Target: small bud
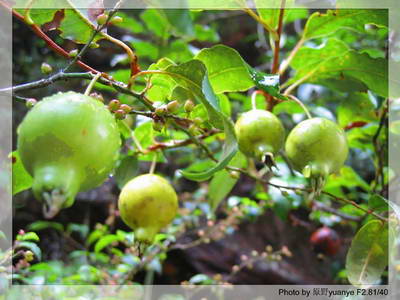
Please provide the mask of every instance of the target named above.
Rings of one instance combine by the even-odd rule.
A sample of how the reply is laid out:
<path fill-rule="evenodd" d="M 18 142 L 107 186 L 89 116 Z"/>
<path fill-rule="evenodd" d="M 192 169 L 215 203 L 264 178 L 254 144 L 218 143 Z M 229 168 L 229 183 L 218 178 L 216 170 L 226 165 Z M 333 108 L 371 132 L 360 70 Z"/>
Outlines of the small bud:
<path fill-rule="evenodd" d="M 69 56 L 72 58 L 76 57 L 78 54 L 78 49 L 73 49 L 75 50 L 72 50 L 69 52 Z"/>
<path fill-rule="evenodd" d="M 113 112 L 114 112 L 121 108 L 120 107 L 121 105 L 119 100 L 116 99 L 112 100 L 111 100 L 108 105 L 108 109 Z"/>
<path fill-rule="evenodd" d="M 164 115 L 165 115 L 166 111 L 165 107 L 161 106 L 162 107 L 157 107 L 155 110 L 155 114 L 160 117 Z"/>
<path fill-rule="evenodd" d="M 240 269 L 238 265 L 234 265 L 232 268 L 232 271 L 236 273 L 236 271 L 237 273 Z"/>
<path fill-rule="evenodd" d="M 193 124 L 189 126 L 188 130 L 190 134 L 195 135 L 199 134 L 199 130 L 197 126 Z"/>
<path fill-rule="evenodd" d="M 272 253 L 273 251 L 273 249 L 271 245 L 267 245 L 265 249 L 266 249 L 267 253 Z"/>
<path fill-rule="evenodd" d="M 213 224 L 215 224 L 213 220 L 208 220 L 207 222 L 207 226 L 211 227 L 215 225 Z"/>
<path fill-rule="evenodd" d="M 204 243 L 207 244 L 211 242 L 212 241 L 208 238 L 206 238 L 205 240 L 204 238 Z"/>
<path fill-rule="evenodd" d="M 118 110 L 114 112 L 114 114 L 117 119 L 121 120 L 125 119 L 126 115 L 126 114 L 123 110 L 119 109 Z"/>
<path fill-rule="evenodd" d="M 116 16 L 112 18 L 111 21 L 112 24 L 118 24 L 123 22 L 123 18 L 119 16 Z"/>
<path fill-rule="evenodd" d="M 194 105 L 193 101 L 189 100 L 187 100 L 184 105 L 184 108 L 185 112 L 189 113 L 189 112 L 193 111 L 195 104 Z"/>
<path fill-rule="evenodd" d="M 229 171 L 229 174 L 232 179 L 239 179 L 240 177 L 240 173 L 237 171 Z"/>
<path fill-rule="evenodd" d="M 153 129 L 156 131 L 161 132 L 164 127 L 164 126 L 163 122 L 159 121 L 154 121 L 152 125 Z"/>
<path fill-rule="evenodd" d="M 215 274 L 213 277 L 214 280 L 217 281 L 221 281 L 222 279 L 222 275 L 220 274 Z"/>
<path fill-rule="evenodd" d="M 287 197 L 289 197 L 289 193 L 285 190 L 281 190 L 281 192 L 282 196 Z"/>
<path fill-rule="evenodd" d="M 107 21 L 108 19 L 108 15 L 104 13 L 102 14 L 100 14 L 97 18 L 97 23 L 100 25 L 104 25 Z"/>
<path fill-rule="evenodd" d="M 266 258 L 267 257 L 267 253 L 266 252 L 262 252 L 261 255 L 262 258 Z"/>
<path fill-rule="evenodd" d="M 95 49 L 100 47 L 100 45 L 99 44 L 95 42 L 91 42 L 89 46 L 90 48 Z"/>
<path fill-rule="evenodd" d="M 283 246 L 281 250 L 282 254 L 288 257 L 292 257 L 292 253 L 291 252 L 288 248 L 287 246 Z"/>
<path fill-rule="evenodd" d="M 89 96 L 97 100 L 99 100 L 99 101 L 104 103 L 104 99 L 102 95 L 102 94 L 94 92 L 92 92 Z"/>
<path fill-rule="evenodd" d="M 296 195 L 302 196 L 303 195 L 303 191 L 298 189 L 296 189 L 295 192 Z"/>
<path fill-rule="evenodd" d="M 122 104 L 120 107 L 120 109 L 124 111 L 126 114 L 130 113 L 132 109 L 129 105 L 125 104 Z"/>
<path fill-rule="evenodd" d="M 53 70 L 52 66 L 47 63 L 43 62 L 41 66 L 41 72 L 44 74 L 50 74 Z"/>
<path fill-rule="evenodd" d="M 26 107 L 30 109 L 31 108 L 37 104 L 37 100 L 33 98 L 29 98 L 28 100 L 27 98 L 25 105 L 26 103 Z"/>
<path fill-rule="evenodd" d="M 258 256 L 258 251 L 254 250 L 252 250 L 251 255 L 254 257 Z"/>
<path fill-rule="evenodd" d="M 25 235 L 25 231 L 22 229 L 20 229 L 18 233 L 20 235 Z"/>
<path fill-rule="evenodd" d="M 167 107 L 167 111 L 171 113 L 172 113 L 176 112 L 179 108 L 180 105 L 178 101 L 173 101 L 169 103 L 168 103 Z"/>
<path fill-rule="evenodd" d="M 29 250 L 25 252 L 24 256 L 26 261 L 28 262 L 33 261 L 34 257 L 34 255 L 32 251 Z"/>
<path fill-rule="evenodd" d="M 199 230 L 197 233 L 197 234 L 199 237 L 203 237 L 205 234 L 204 230 Z"/>
<path fill-rule="evenodd" d="M 244 261 L 248 260 L 248 257 L 247 256 L 243 254 L 243 255 L 240 256 L 240 258 L 243 262 Z"/>
<path fill-rule="evenodd" d="M 193 119 L 194 124 L 198 126 L 201 126 L 203 124 L 204 120 L 202 118 L 198 117 L 197 117 Z"/>

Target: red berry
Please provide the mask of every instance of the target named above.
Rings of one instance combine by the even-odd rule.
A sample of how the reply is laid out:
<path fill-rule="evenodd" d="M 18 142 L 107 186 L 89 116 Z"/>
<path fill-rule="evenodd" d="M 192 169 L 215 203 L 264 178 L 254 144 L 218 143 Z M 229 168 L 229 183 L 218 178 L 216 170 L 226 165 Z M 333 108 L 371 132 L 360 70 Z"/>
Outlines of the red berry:
<path fill-rule="evenodd" d="M 322 227 L 314 232 L 311 236 L 310 241 L 313 247 L 315 252 L 320 253 L 331 256 L 333 256 L 339 251 L 341 244 L 340 238 L 336 231 L 330 228 L 326 227 Z"/>

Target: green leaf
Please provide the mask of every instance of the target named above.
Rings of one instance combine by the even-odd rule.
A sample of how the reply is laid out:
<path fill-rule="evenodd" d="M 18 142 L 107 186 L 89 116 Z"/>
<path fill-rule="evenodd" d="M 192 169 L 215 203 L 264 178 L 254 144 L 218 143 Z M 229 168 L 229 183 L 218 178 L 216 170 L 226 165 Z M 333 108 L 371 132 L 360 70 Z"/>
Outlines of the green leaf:
<path fill-rule="evenodd" d="M 214 175 L 209 185 L 208 200 L 212 211 L 215 211 L 218 206 L 223 199 L 229 194 L 235 185 L 239 178 L 233 178 L 227 170 L 221 170 Z M 246 158 L 241 152 L 237 152 L 235 156 L 234 156 L 229 164 L 230 166 L 235 167 L 242 168 L 246 163 Z"/>
<path fill-rule="evenodd" d="M 364 32 L 364 24 L 373 24 L 381 26 L 388 26 L 388 17 L 387 10 L 372 9 L 340 9 L 338 10 L 329 10 L 326 14 L 318 12 L 315 12 L 308 20 L 305 26 L 303 37 L 306 39 L 310 39 L 327 36 L 334 33 L 341 28 L 350 28 L 348 29 Z"/>
<path fill-rule="evenodd" d="M 22 235 L 17 235 L 17 240 L 20 241 L 27 241 L 31 240 L 32 241 L 36 241 L 36 242 L 40 240 L 39 236 L 34 232 L 28 232 Z"/>
<path fill-rule="evenodd" d="M 347 166 L 343 166 L 340 171 L 339 174 L 331 174 L 329 177 L 324 189 L 332 189 L 336 187 L 358 188 L 362 188 L 366 191 L 370 191 L 371 189 L 370 185 L 351 168 L 352 167 Z"/>
<path fill-rule="evenodd" d="M 215 47 L 202 49 L 196 56 L 195 58 L 203 62 L 207 69 L 210 82 L 213 89 L 217 94 L 227 92 L 245 91 L 254 86 L 245 62 L 237 51 L 229 47 L 222 45 L 213 46 Z"/>
<path fill-rule="evenodd" d="M 38 260 L 41 260 L 42 255 L 41 250 L 35 243 L 24 241 L 19 241 L 15 246 L 15 250 L 17 249 L 24 248 L 29 250 L 32 251 Z"/>
<path fill-rule="evenodd" d="M 49 221 L 36 221 L 32 223 L 27 227 L 28 230 L 37 231 L 43 230 L 48 228 L 52 228 L 55 229 L 60 232 L 64 232 L 64 227 L 61 223 Z"/>
<path fill-rule="evenodd" d="M 266 6 L 267 3 L 271 7 L 280 7 L 282 0 L 269 0 L 268 3 L 264 0 L 255 0 L 257 11 L 261 19 L 270 27 L 276 30 L 278 26 L 279 20 L 280 10 L 271 8 L 261 8 Z M 287 0 L 285 6 L 286 8 L 284 14 L 284 18 L 283 20 L 285 24 L 293 22 L 298 19 L 302 19 L 307 18 L 308 14 L 308 9 L 299 8 L 291 9 L 292 6 L 295 5 L 295 0 Z"/>
<path fill-rule="evenodd" d="M 154 143 L 155 132 L 153 128 L 153 123 L 152 121 L 148 121 L 141 124 L 135 128 L 134 133 L 135 136 L 138 141 L 143 149 L 147 148 L 148 147 Z M 153 161 L 154 156 L 157 156 L 157 162 L 164 162 L 166 161 L 164 155 L 160 152 L 150 152 L 150 153 L 143 155 L 141 155 L 138 157 L 140 161 Z"/>
<path fill-rule="evenodd" d="M 117 122 L 120 133 L 123 137 L 123 138 L 127 139 L 131 137 L 131 130 L 127 124 L 127 123 L 122 120 L 117 120 Z"/>
<path fill-rule="evenodd" d="M 368 200 L 368 204 L 369 208 L 375 212 L 383 212 L 388 210 L 388 201 L 383 197 L 377 194 L 372 194 Z"/>
<path fill-rule="evenodd" d="M 97 253 L 101 251 L 106 247 L 115 242 L 120 241 L 120 237 L 117 237 L 119 236 L 112 234 L 110 234 L 100 238 L 96 243 L 94 249 L 95 252 Z"/>
<path fill-rule="evenodd" d="M 193 23 L 188 9 L 163 9 L 162 11 L 166 17 L 172 28 L 172 32 L 175 36 L 182 37 L 194 37 L 195 32 Z M 183 5 L 187 4 L 185 0 L 180 0 L 182 6 Z"/>
<path fill-rule="evenodd" d="M 237 143 L 233 123 L 222 112 L 218 99 L 210 85 L 205 65 L 200 60 L 192 60 L 178 66 L 171 66 L 166 69 L 167 74 L 173 77 L 178 85 L 187 90 L 191 94 L 193 99 L 203 104 L 207 110 L 209 118 L 211 124 L 217 128 L 223 128 L 225 135 L 225 143 L 222 150 L 222 154 L 217 164 L 212 168 L 204 172 L 198 173 L 192 173 L 181 170 L 182 175 L 189 179 L 197 181 L 203 181 L 208 179 L 216 172 L 223 169 L 230 161 L 237 151 Z"/>
<path fill-rule="evenodd" d="M 117 26 L 128 30 L 135 34 L 140 33 L 144 31 L 144 28 L 142 24 L 133 17 L 132 17 L 127 14 L 120 11 L 116 13 L 116 16 L 120 16 L 123 20 L 123 21 L 115 25 Z"/>
<path fill-rule="evenodd" d="M 120 163 L 115 172 L 115 177 L 117 184 L 120 189 L 122 189 L 125 184 L 130 180 L 136 176 L 138 175 L 139 171 L 138 166 L 139 168 L 138 160 L 136 156 L 125 156 L 120 162 Z"/>
<path fill-rule="evenodd" d="M 382 274 L 388 264 L 388 240 L 389 236 L 388 231 L 388 224 L 377 220 L 373 220 L 364 225 L 357 233 L 352 242 L 346 258 L 346 267 L 348 279 L 352 285 L 364 287 L 379 283 Z"/>
<path fill-rule="evenodd" d="M 23 165 L 18 152 L 16 151 L 15 151 L 11 153 L 12 167 L 12 194 L 14 195 L 18 193 L 27 189 L 31 188 L 33 183 L 33 179 L 30 175 L 26 170 Z"/>
<path fill-rule="evenodd" d="M 151 88 L 147 91 L 146 95 L 150 100 L 155 101 L 164 102 L 169 99 L 176 85 L 175 81 L 171 78 L 161 75 L 154 74 L 156 75 L 151 75 Z M 170 66 L 176 64 L 172 60 L 165 58 L 161 58 L 157 63 L 153 64 L 149 67 L 149 70 L 163 70 Z"/>
<path fill-rule="evenodd" d="M 146 9 L 140 16 L 140 17 L 144 22 L 147 28 L 151 31 L 157 36 L 163 39 L 167 39 L 170 35 L 170 30 L 171 26 L 166 17 L 160 10 L 156 9 Z"/>
<path fill-rule="evenodd" d="M 85 239 L 87 237 L 89 230 L 89 229 L 88 225 L 85 224 L 69 223 L 67 227 L 66 233 L 69 234 L 70 234 L 73 232 L 77 232 L 81 235 L 82 239 Z"/>
<path fill-rule="evenodd" d="M 382 96 L 386 97 L 388 93 L 388 63 L 386 59 L 373 59 L 367 54 L 361 54 L 354 50 L 350 50 L 346 44 L 336 39 L 330 39 L 324 46 L 316 49 L 314 48 L 302 47 L 297 54 L 290 65 L 296 70 L 296 75 L 289 81 L 292 83 L 298 80 L 303 80 L 306 82 L 321 84 L 331 79 L 344 82 L 348 80 L 355 80 L 360 81 L 368 87 L 372 91 Z"/>
<path fill-rule="evenodd" d="M 249 68 L 249 70 L 251 74 L 252 79 L 258 89 L 265 91 L 267 93 L 272 96 L 282 100 L 288 100 L 288 97 L 285 96 L 280 93 L 280 84 L 279 82 L 280 76 L 275 74 L 266 74 L 264 73 L 251 68 Z"/>
<path fill-rule="evenodd" d="M 351 123 L 357 121 L 362 121 L 366 122 L 375 121 L 378 119 L 375 113 L 376 108 L 374 104 L 368 94 L 364 93 L 354 93 L 350 94 L 345 100 L 344 99 L 337 109 L 338 122 L 341 127 L 345 127 Z"/>

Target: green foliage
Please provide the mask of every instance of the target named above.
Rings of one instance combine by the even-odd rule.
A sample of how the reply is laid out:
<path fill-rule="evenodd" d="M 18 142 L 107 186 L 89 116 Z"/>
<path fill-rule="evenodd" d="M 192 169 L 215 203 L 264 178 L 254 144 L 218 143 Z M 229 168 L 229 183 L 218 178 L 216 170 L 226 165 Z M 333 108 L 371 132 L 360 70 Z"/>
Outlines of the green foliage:
<path fill-rule="evenodd" d="M 354 238 L 346 258 L 346 268 L 349 280 L 353 285 L 360 286 L 368 286 L 379 283 L 380 278 L 382 273 L 388 264 L 388 249 L 389 233 L 388 224 L 377 220 L 368 223 L 361 228 Z"/>
<path fill-rule="evenodd" d="M 393 238 L 384 220 L 392 209 L 399 218 L 399 208 L 382 196 L 389 181 L 398 174 L 387 165 L 387 132 L 385 99 L 388 95 L 388 63 L 386 49 L 388 34 L 388 15 L 386 10 L 344 9 L 311 12 L 307 9 L 291 9 L 297 3 L 293 0 L 287 0 L 279 57 L 288 59 L 288 71 L 270 75 L 270 64 L 274 59 L 273 43 L 278 31 L 280 10 L 264 8 L 264 2 L 255 0 L 259 31 L 255 31 L 254 20 L 242 14 L 239 19 L 227 20 L 222 11 L 163 9 L 124 10 L 116 13 L 123 21 L 109 26 L 108 32 L 122 39 L 115 44 L 104 30 L 94 37 L 94 43 L 107 38 L 108 43 L 102 43 L 95 56 L 104 59 L 97 66 L 93 60 L 86 61 L 108 75 L 119 88 L 104 83 L 105 79 L 99 79 L 93 88 L 104 93 L 105 105 L 114 98 L 133 110 L 127 119 L 116 121 L 117 132 L 123 139 L 120 156 L 110 182 L 122 189 L 128 181 L 154 167 L 157 173 L 167 175 L 182 200 L 181 209 L 172 223 L 156 236 L 151 246 L 143 248 L 134 232 L 121 230 L 117 222 L 118 212 L 94 226 L 76 220 L 72 222 L 60 217 L 57 222 L 38 220 L 26 226 L 27 233 L 16 234 L 13 251 L 31 251 L 35 258 L 28 265 L 20 263 L 13 276 L 14 281 L 29 284 L 125 284 L 138 278 L 127 279 L 131 271 L 145 270 L 148 276 L 154 272 L 162 274 L 169 248 L 189 239 L 191 232 L 197 232 L 198 244 L 214 239 L 207 236 L 202 241 L 202 234 L 210 227 L 213 231 L 222 226 L 208 225 L 203 229 L 206 217 L 214 216 L 213 222 L 231 220 L 217 240 L 236 231 L 240 222 L 253 222 L 269 209 L 285 223 L 292 222 L 292 211 L 300 209 L 309 211 L 309 221 L 317 224 L 343 226 L 343 230 L 354 230 L 364 224 L 356 234 L 347 255 L 346 268 L 338 256 L 332 259 L 338 283 L 347 283 L 346 278 L 356 286 L 381 283 L 388 258 L 388 238 Z M 329 176 L 320 196 L 310 192 L 307 180 L 294 169 L 284 150 L 276 154 L 276 169 L 271 170 L 262 164 L 256 164 L 240 152 L 233 124 L 243 113 L 253 108 L 262 109 L 272 108 L 272 113 L 278 117 L 288 132 L 306 117 L 302 106 L 286 94 L 294 95 L 316 116 L 322 116 L 338 123 L 345 133 L 351 153 L 345 164 Z M 54 39 L 61 46 L 65 40 L 84 45 L 92 37 L 97 24 L 87 10 L 75 9 L 76 1 L 68 0 L 60 22 L 52 22 L 58 9 L 33 9 L 50 2 L 36 0 L 27 15 L 39 27 L 51 21 Z M 11 153 L 13 174 L 13 195 L 32 187 L 32 181 L 16 151 Z M 59 260 L 50 260 L 45 237 L 49 232 L 75 248 Z M 199 274 L 187 279 L 190 285 L 219 284 L 218 277 Z M 133 49 L 142 73 L 133 74 L 131 57 L 120 48 L 122 40 Z M 61 70 L 69 63 L 64 60 L 59 63 L 51 61 L 54 71 Z M 30 58 L 29 64 L 41 65 L 43 58 Z M 395 120 L 390 126 L 393 135 L 400 131 Z M 165 109 L 171 101 L 176 107 L 172 110 Z M 271 4 L 280 5 L 281 0 L 274 0 Z M 23 16 L 28 11 L 17 9 Z M 28 2 L 19 0 L 17 6 Z"/>

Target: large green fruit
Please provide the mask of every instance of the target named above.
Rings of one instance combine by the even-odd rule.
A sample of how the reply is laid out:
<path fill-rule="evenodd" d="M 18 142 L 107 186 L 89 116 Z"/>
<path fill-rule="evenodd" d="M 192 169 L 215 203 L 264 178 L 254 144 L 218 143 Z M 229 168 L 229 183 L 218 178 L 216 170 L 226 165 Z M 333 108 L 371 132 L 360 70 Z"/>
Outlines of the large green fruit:
<path fill-rule="evenodd" d="M 178 207 L 178 198 L 174 189 L 167 180 L 157 175 L 151 174 L 145 174 L 134 178 L 127 183 L 121 191 L 118 204 L 119 209 L 122 220 L 130 227 L 134 230 L 135 235 L 135 239 L 144 243 L 149 244 L 153 242 L 155 236 L 160 230 L 171 222 L 176 215 Z"/>
<path fill-rule="evenodd" d="M 270 159 L 273 164 L 273 155 L 277 153 L 283 146 L 285 135 L 285 130 L 280 120 L 275 115 L 268 111 L 256 109 L 253 109 L 243 114 L 236 122 L 235 127 L 236 134 L 240 151 L 247 156 L 257 158 L 255 159 L 264 161 L 268 163 Z"/>
<path fill-rule="evenodd" d="M 26 169 L 34 177 L 33 188 L 34 195 L 38 199 L 44 201 L 44 212 L 46 217 L 52 217 L 61 209 L 72 205 L 77 192 L 88 190 L 100 185 L 110 174 L 118 157 L 121 142 L 120 135 L 115 119 L 99 100 L 74 92 L 67 93 L 59 93 L 43 99 L 28 113 L 18 128 L 18 149 L 22 162 Z"/>
<path fill-rule="evenodd" d="M 329 174 L 337 172 L 341 169 L 348 155 L 348 147 L 345 133 L 337 124 L 327 119 L 321 118 L 312 118 L 299 123 L 290 133 L 286 141 L 285 149 L 288 157 L 296 170 L 303 173 L 306 177 L 317 180 L 316 182 L 317 188 L 321 188 L 321 186 Z"/>

